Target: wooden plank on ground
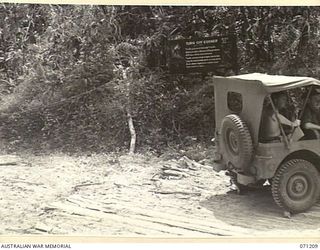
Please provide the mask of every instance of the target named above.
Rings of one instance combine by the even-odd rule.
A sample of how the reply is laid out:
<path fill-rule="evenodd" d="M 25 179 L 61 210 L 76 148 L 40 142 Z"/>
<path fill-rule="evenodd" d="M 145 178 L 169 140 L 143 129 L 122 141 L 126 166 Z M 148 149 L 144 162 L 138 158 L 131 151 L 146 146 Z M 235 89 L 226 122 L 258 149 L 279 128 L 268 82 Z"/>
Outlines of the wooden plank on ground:
<path fill-rule="evenodd" d="M 55 202 L 50 205 L 51 207 L 60 209 L 67 212 L 91 216 L 116 221 L 117 223 L 128 224 L 138 227 L 142 227 L 146 229 L 156 229 L 174 235 L 198 237 L 200 236 L 203 237 L 214 236 L 210 233 L 208 233 L 190 230 L 176 226 L 169 226 L 165 225 L 155 222 L 145 221 L 123 216 L 121 215 L 106 213 L 102 211 L 97 211 L 73 205 L 71 205 L 59 202 Z"/>
<path fill-rule="evenodd" d="M 120 213 L 126 207 L 126 214 L 130 214 L 130 216 L 141 216 L 140 219 L 162 223 L 175 225 L 179 225 L 179 227 L 188 228 L 195 230 L 203 231 L 217 235 L 247 235 L 250 231 L 245 229 L 231 226 L 218 220 L 203 220 L 196 218 L 192 218 L 188 215 L 183 214 L 183 211 L 181 211 L 182 215 L 174 215 L 169 213 L 147 209 L 141 208 L 136 204 L 129 206 L 126 204 L 120 202 L 111 204 L 109 202 L 106 209 Z M 88 202 L 84 199 L 81 201 L 78 200 L 78 204 L 81 206 L 88 206 Z M 98 204 L 93 205 L 91 200 L 91 206 L 98 207 Z M 101 202 L 99 207 L 102 207 Z"/>

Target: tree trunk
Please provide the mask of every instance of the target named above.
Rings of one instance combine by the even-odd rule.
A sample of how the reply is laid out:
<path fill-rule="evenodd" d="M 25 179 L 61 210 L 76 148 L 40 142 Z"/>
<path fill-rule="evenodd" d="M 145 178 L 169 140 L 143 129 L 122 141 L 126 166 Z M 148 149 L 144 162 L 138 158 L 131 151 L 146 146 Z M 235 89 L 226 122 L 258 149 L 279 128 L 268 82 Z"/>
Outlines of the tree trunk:
<path fill-rule="evenodd" d="M 131 137 L 130 144 L 129 154 L 134 154 L 135 150 L 136 140 L 136 132 L 134 126 L 132 117 L 130 112 L 128 109 L 127 114 L 128 120 L 128 124 L 130 132 Z"/>
<path fill-rule="evenodd" d="M 127 111 L 128 124 L 131 138 L 130 143 L 129 154 L 134 154 L 135 150 L 136 140 L 136 133 L 132 117 L 131 113 L 131 109 L 130 92 L 130 82 L 127 77 L 127 70 L 125 69 L 123 69 L 123 78 L 126 83 L 127 91 L 126 95 L 127 97 L 127 104 L 126 113 Z"/>

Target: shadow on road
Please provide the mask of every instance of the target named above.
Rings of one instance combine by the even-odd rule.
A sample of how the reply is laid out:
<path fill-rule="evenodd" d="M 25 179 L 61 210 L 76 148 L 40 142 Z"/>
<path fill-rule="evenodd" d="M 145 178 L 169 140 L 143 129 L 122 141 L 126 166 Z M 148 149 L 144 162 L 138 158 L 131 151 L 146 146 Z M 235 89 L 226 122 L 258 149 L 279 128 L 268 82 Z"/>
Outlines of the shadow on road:
<path fill-rule="evenodd" d="M 276 205 L 273 200 L 270 188 L 267 187 L 259 190 L 250 191 L 240 195 L 233 191 L 226 194 L 212 196 L 208 199 L 201 202 L 201 206 L 213 212 L 215 217 L 220 220 L 231 225 L 258 230 L 266 231 L 271 230 L 312 230 L 320 228 L 320 206 L 319 202 L 307 212 L 294 215 L 289 219 L 283 216 L 283 210 Z"/>

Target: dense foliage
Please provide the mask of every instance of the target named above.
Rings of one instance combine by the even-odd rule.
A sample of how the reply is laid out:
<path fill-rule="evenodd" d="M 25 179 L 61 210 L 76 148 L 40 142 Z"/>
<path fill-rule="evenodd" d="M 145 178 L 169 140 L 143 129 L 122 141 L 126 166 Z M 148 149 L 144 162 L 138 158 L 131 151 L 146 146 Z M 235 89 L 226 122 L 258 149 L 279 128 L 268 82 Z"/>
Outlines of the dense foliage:
<path fill-rule="evenodd" d="M 223 74 L 219 71 L 207 74 L 171 75 L 162 67 L 165 61 L 163 50 L 168 39 L 199 37 L 232 33 L 237 35 L 238 59 L 240 73 L 259 72 L 278 74 L 310 76 L 320 78 L 319 56 L 320 36 L 320 7 L 266 7 L 132 6 L 91 6 L 0 4 L 0 87 L 1 101 L 0 114 L 2 143 L 12 149 L 23 148 L 41 149 L 82 150 L 90 151 L 103 150 L 118 150 L 128 147 L 130 136 L 127 123 L 129 110 L 132 116 L 137 135 L 137 146 L 148 147 L 159 150 L 169 145 L 182 144 L 193 138 L 203 141 L 209 141 L 213 135 L 214 125 L 214 92 L 207 84 L 213 74 Z"/>

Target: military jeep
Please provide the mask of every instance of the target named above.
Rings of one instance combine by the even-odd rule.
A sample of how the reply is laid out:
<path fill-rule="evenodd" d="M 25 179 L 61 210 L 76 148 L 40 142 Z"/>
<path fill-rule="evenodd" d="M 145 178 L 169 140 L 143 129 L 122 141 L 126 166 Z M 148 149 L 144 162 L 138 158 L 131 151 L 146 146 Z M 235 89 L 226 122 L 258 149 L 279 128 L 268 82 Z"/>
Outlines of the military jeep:
<path fill-rule="evenodd" d="M 291 134 L 287 134 L 278 119 L 282 140 L 273 142 L 261 142 L 259 135 L 265 99 L 269 100 L 273 104 L 271 94 L 283 91 L 290 91 L 296 89 L 300 89 L 308 93 L 303 103 L 303 108 L 307 103 L 311 89 L 320 86 L 320 81 L 309 77 L 282 76 L 254 73 L 228 77 L 214 77 L 212 82 L 215 93 L 215 135 L 216 151 L 214 157 L 214 167 L 215 171 L 226 170 L 230 173 L 231 179 L 238 187 L 247 187 L 251 185 L 260 185 L 268 180 L 271 185 L 271 190 L 275 203 L 288 212 L 297 213 L 307 210 L 317 202 L 320 194 L 320 138 L 307 139 L 296 138 Z M 302 108 L 300 112 L 304 113 Z"/>

